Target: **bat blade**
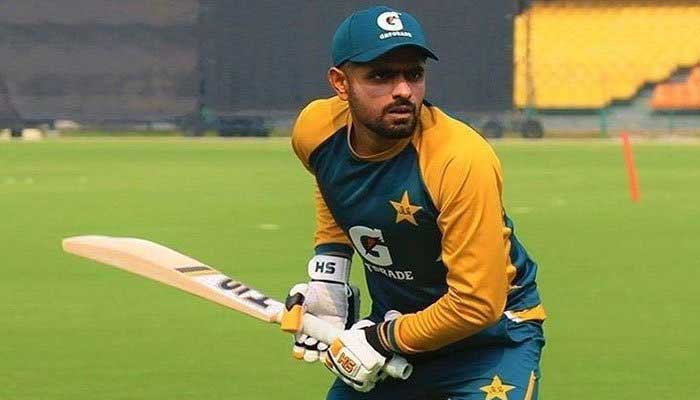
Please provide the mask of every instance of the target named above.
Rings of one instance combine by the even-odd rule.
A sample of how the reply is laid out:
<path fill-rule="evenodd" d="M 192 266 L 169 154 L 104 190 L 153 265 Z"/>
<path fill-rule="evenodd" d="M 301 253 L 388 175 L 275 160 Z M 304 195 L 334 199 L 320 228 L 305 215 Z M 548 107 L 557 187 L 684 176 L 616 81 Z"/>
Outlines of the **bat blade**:
<path fill-rule="evenodd" d="M 90 235 L 72 237 L 62 240 L 63 249 L 67 252 L 133 273 L 174 287 L 267 322 L 279 322 L 283 304 L 266 296 L 244 284 L 197 260 L 154 242 L 142 239 Z"/>
<path fill-rule="evenodd" d="M 281 323 L 284 305 L 241 283 L 232 279 L 206 264 L 157 243 L 142 239 L 90 235 L 72 237 L 62 240 L 63 249 L 67 252 L 158 281 L 267 322 Z M 310 314 L 303 314 L 298 330 L 329 344 L 343 331 L 335 327 L 326 321 Z M 396 355 L 387 362 L 384 368 L 388 375 L 400 379 L 406 379 L 412 374 L 412 366 L 402 357 Z"/>

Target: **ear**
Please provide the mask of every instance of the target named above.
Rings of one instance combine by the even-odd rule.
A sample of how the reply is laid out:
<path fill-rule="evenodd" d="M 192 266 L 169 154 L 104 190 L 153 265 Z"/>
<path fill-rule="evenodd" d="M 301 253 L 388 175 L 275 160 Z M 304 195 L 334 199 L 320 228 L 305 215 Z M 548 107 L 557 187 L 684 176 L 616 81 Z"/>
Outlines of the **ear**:
<path fill-rule="evenodd" d="M 340 99 L 344 101 L 347 101 L 349 97 L 349 82 L 348 77 L 344 71 L 336 67 L 333 67 L 328 70 L 327 78 L 330 85 Z"/>

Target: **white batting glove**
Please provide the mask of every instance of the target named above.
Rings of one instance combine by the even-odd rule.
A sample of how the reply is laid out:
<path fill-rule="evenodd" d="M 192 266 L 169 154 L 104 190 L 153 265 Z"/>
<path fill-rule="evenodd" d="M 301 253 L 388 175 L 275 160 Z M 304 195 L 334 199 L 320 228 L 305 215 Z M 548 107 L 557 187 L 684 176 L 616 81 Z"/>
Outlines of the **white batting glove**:
<path fill-rule="evenodd" d="M 344 331 L 331 345 L 324 362 L 327 368 L 347 384 L 359 392 L 367 392 L 373 389 L 377 382 L 386 378 L 386 373 L 382 370 L 386 362 L 393 356 L 392 352 L 382 346 L 376 337 L 377 326 L 371 320 L 363 319 L 352 326 L 350 330 Z M 402 314 L 394 310 L 385 313 L 385 321 L 390 321 Z M 368 338 L 375 336 L 374 340 Z"/>
<path fill-rule="evenodd" d="M 340 329 L 344 329 L 355 321 L 359 312 L 359 289 L 347 285 L 350 271 L 350 260 L 346 258 L 326 255 L 318 255 L 309 260 L 308 271 L 311 280 L 307 283 L 295 285 L 290 291 L 287 301 L 287 307 L 294 303 L 302 305 L 304 311 L 314 315 L 330 323 Z M 296 334 L 293 347 L 293 357 L 308 362 L 314 362 L 325 356 L 328 346 L 314 338 L 304 334 Z"/>

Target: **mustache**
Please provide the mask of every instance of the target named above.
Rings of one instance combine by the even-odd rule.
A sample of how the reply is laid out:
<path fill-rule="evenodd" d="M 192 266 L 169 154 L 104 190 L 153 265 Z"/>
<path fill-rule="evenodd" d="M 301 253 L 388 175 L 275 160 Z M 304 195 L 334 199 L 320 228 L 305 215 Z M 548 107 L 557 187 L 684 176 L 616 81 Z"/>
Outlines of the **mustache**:
<path fill-rule="evenodd" d="M 387 106 L 384 110 L 384 114 L 387 114 L 396 111 L 405 107 L 410 107 L 410 111 L 415 114 L 416 109 L 416 105 L 411 102 L 408 100 L 399 100 Z"/>

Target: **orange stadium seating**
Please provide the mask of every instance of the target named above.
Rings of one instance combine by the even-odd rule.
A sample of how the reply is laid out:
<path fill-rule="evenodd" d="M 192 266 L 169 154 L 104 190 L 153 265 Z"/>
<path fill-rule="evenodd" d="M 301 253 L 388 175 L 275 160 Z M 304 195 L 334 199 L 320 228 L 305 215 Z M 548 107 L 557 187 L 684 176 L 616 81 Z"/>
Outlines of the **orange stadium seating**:
<path fill-rule="evenodd" d="M 608 106 L 612 101 L 632 99 L 643 85 L 665 81 L 680 68 L 687 68 L 700 63 L 700 0 L 552 0 L 536 2 L 525 12 L 515 18 L 515 72 L 514 101 L 517 107 L 531 107 L 543 109 L 596 109 Z M 678 91 L 698 94 L 692 86 Z M 660 86 L 661 97 L 671 90 Z M 528 51 L 528 24 L 530 34 Z M 670 97 L 678 96 L 675 92 Z"/>
<path fill-rule="evenodd" d="M 651 101 L 651 105 L 654 110 L 700 110 L 700 65 L 692 70 L 687 81 L 679 83 L 664 83 L 660 84 L 655 87 Z"/>

